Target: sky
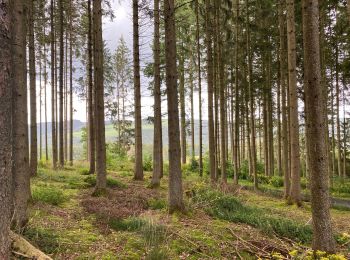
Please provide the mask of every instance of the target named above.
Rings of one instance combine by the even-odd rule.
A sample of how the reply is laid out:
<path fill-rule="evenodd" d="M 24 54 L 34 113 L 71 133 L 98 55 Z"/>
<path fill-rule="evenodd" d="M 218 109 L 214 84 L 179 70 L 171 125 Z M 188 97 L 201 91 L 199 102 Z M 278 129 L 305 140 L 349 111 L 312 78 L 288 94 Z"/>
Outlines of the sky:
<path fill-rule="evenodd" d="M 112 7 L 115 18 L 112 20 L 108 17 L 103 17 L 103 39 L 112 53 L 116 50 L 120 37 L 123 37 L 127 44 L 128 48 L 132 51 L 132 10 L 131 1 L 125 0 L 121 1 L 117 0 L 112 0 Z M 141 69 L 142 70 L 147 62 L 152 61 L 152 51 L 151 46 L 153 34 L 153 22 L 142 15 L 140 15 L 140 53 Z M 143 76 L 143 72 L 141 71 L 141 89 L 142 118 L 146 118 L 153 115 L 153 99 L 150 92 L 147 88 L 149 84 L 148 79 Z M 86 122 L 86 105 L 85 101 L 80 99 L 77 95 L 73 95 L 74 111 L 73 119 Z M 47 90 L 47 119 L 49 123 L 51 120 L 51 106 L 50 102 L 51 98 L 51 87 L 48 81 Z M 194 110 L 195 118 L 198 119 L 198 110 L 199 102 L 197 92 L 195 92 L 194 97 Z M 39 104 L 39 97 L 40 81 L 38 78 L 37 83 L 37 104 Z M 167 104 L 163 97 L 162 108 L 163 114 L 167 109 Z M 203 98 L 203 116 L 205 119 L 206 111 L 205 98 Z M 40 122 L 40 111 L 38 107 L 37 112 L 37 121 Z M 42 104 L 42 113 L 41 122 L 45 121 L 43 109 L 44 109 Z M 205 93 L 203 93 L 203 97 L 205 97 Z M 189 113 L 190 109 L 186 111 Z"/>

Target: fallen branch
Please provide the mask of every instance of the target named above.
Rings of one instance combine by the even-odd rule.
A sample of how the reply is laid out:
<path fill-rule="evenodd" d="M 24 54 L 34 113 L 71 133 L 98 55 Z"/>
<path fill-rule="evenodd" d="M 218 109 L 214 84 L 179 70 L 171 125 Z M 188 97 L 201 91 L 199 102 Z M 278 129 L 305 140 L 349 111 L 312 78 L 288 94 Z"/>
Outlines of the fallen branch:
<path fill-rule="evenodd" d="M 52 258 L 48 256 L 38 249 L 29 243 L 26 239 L 19 235 L 12 232 L 11 231 L 10 236 L 10 237 L 12 241 L 12 248 L 15 254 L 20 255 L 24 257 L 26 257 L 30 259 L 43 260 L 52 260 Z"/>

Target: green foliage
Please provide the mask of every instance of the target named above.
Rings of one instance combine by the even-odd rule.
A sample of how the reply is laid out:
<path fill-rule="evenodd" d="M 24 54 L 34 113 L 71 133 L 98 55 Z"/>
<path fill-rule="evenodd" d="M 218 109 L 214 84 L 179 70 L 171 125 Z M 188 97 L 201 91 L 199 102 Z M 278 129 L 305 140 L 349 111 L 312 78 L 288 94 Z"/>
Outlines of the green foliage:
<path fill-rule="evenodd" d="M 56 206 L 57 206 L 69 200 L 69 198 L 68 197 L 64 195 L 63 191 L 55 187 L 45 186 L 37 186 L 39 187 L 34 187 L 32 190 L 32 197 L 34 201 L 38 202 L 38 201 L 50 204 Z"/>
<path fill-rule="evenodd" d="M 199 164 L 198 160 L 195 159 L 197 158 L 191 158 L 190 165 L 190 169 L 192 172 L 196 172 L 199 171 Z"/>
<path fill-rule="evenodd" d="M 301 187 L 302 189 L 306 189 L 308 186 L 308 180 L 307 179 L 302 177 L 301 180 Z"/>
<path fill-rule="evenodd" d="M 125 184 L 117 180 L 110 177 L 107 177 L 107 186 L 111 188 L 125 188 L 126 186 Z M 94 175 L 89 175 L 91 176 L 87 176 L 84 180 L 85 183 L 87 183 L 87 186 L 90 187 L 94 187 L 96 184 L 96 176 Z"/>
<path fill-rule="evenodd" d="M 338 182 L 334 184 L 332 188 L 332 192 L 341 193 L 343 193 L 350 194 L 350 183 L 344 183 Z"/>
<path fill-rule="evenodd" d="M 79 170 L 79 173 L 82 175 L 90 175 L 90 173 L 89 169 L 85 168 L 83 168 Z"/>
<path fill-rule="evenodd" d="M 145 240 L 146 246 L 150 247 L 154 246 L 158 246 L 166 237 L 166 230 L 165 226 L 161 225 L 158 224 L 151 219 L 148 219 L 145 223 L 141 228 L 141 233 L 143 237 Z"/>
<path fill-rule="evenodd" d="M 169 259 L 168 253 L 167 250 L 159 247 L 155 247 L 150 250 L 145 258 L 145 260 L 164 260 Z"/>
<path fill-rule="evenodd" d="M 109 226 L 113 229 L 117 231 L 139 231 L 144 224 L 145 226 L 145 221 L 142 219 L 134 217 L 130 217 L 132 218 L 122 219 L 111 219 L 109 222 Z"/>
<path fill-rule="evenodd" d="M 27 227 L 24 231 L 24 236 L 34 245 L 44 252 L 48 254 L 56 253 L 59 249 L 63 250 L 60 247 L 60 245 L 58 240 L 58 236 L 54 231 L 42 228 Z"/>
<path fill-rule="evenodd" d="M 153 159 L 151 154 L 148 154 L 144 156 L 143 161 L 143 170 L 146 171 L 153 171 Z"/>
<path fill-rule="evenodd" d="M 167 208 L 167 203 L 166 199 L 152 199 L 148 201 L 149 207 L 151 209 L 155 210 L 159 210 Z"/>
<path fill-rule="evenodd" d="M 206 211 L 213 216 L 222 219 L 234 222 L 244 223 L 260 229 L 269 234 L 275 233 L 281 236 L 296 240 L 304 243 L 312 241 L 312 230 L 310 226 L 305 226 L 289 219 L 285 219 L 280 217 L 271 216 L 269 213 L 262 209 L 247 206 L 243 204 L 231 195 L 225 195 L 218 192 L 206 189 L 197 191 L 197 194 L 195 200 L 200 201 L 212 201 L 211 205 L 206 208 Z"/>
<path fill-rule="evenodd" d="M 269 182 L 272 186 L 277 188 L 282 187 L 283 187 L 284 183 L 284 179 L 282 177 L 278 176 L 273 176 L 270 180 Z"/>

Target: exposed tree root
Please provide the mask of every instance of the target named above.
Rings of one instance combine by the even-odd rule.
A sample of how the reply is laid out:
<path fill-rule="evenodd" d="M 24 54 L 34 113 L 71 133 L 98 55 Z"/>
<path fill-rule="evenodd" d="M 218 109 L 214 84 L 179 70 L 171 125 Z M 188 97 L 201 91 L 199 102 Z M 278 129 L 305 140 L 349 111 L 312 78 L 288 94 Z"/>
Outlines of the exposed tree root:
<path fill-rule="evenodd" d="M 52 260 L 52 258 L 48 256 L 38 249 L 29 243 L 26 239 L 19 235 L 12 232 L 11 231 L 10 236 L 10 237 L 12 241 L 12 246 L 13 254 L 19 256 L 30 259 L 41 260 Z"/>

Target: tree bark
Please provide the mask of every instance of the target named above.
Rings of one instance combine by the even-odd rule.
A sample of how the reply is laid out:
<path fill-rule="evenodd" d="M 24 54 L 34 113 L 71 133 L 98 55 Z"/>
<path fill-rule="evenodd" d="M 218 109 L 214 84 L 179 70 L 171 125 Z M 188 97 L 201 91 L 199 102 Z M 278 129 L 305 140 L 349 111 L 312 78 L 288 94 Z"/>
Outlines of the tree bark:
<path fill-rule="evenodd" d="M 239 163 L 238 155 L 239 153 L 239 124 L 240 120 L 239 115 L 239 96 L 238 75 L 239 71 L 238 66 L 238 49 L 239 23 L 239 0 L 236 0 L 236 7 L 235 28 L 235 38 L 236 42 L 235 47 L 235 110 L 234 139 L 235 139 L 234 146 L 234 184 L 238 185 Z"/>
<path fill-rule="evenodd" d="M 286 92 L 287 87 L 286 82 L 286 55 L 285 32 L 286 31 L 285 24 L 285 18 L 284 14 L 285 4 L 285 0 L 280 0 L 278 9 L 279 21 L 279 27 L 280 49 L 280 80 L 281 90 L 282 124 L 282 167 L 284 179 L 284 198 L 287 199 L 290 193 L 290 184 L 288 156 L 288 140 L 287 119 L 287 115 Z"/>
<path fill-rule="evenodd" d="M 176 41 L 175 18 L 175 7 L 174 0 L 165 0 L 164 5 L 165 31 L 165 46 L 166 76 L 166 80 L 168 104 L 168 124 L 169 146 L 169 211 L 172 212 L 179 210 L 180 211 L 184 210 L 182 181 L 181 164 L 180 158 L 181 154 L 180 147 L 179 119 L 178 102 L 177 77 L 176 54 Z"/>
<path fill-rule="evenodd" d="M 1 127 L 0 134 L 0 207 L 0 259 L 10 259 L 10 241 L 9 236 L 11 221 L 13 200 L 12 185 L 12 118 L 12 103 L 13 87 L 14 87 L 12 79 L 14 72 L 12 60 L 12 45 L 15 34 L 11 36 L 11 31 L 17 31 L 12 27 L 16 27 L 14 18 L 16 14 L 15 10 L 16 6 L 10 5 L 9 1 L 5 0 L 0 3 L 0 64 L 1 68 L 0 73 L 0 123 Z"/>
<path fill-rule="evenodd" d="M 59 44 L 60 48 L 59 61 L 59 167 L 62 168 L 64 167 L 64 123 L 63 119 L 64 115 L 64 105 L 63 101 L 64 97 L 64 86 L 63 81 L 64 73 L 64 44 L 63 37 L 64 33 L 63 20 L 63 0 L 59 0 L 58 5 L 59 3 L 58 9 L 59 7 Z"/>
<path fill-rule="evenodd" d="M 70 106 L 69 104 L 70 110 L 70 114 L 69 119 L 70 117 L 69 136 L 69 142 L 70 140 L 69 149 L 69 159 L 71 167 L 73 164 L 73 45 L 73 41 L 72 37 L 73 31 L 72 25 L 73 21 L 72 17 L 72 1 L 70 1 L 70 28 L 69 35 L 70 41 L 69 58 L 69 62 L 70 74 L 69 72 L 70 77 L 69 81 L 70 91 L 69 89 L 70 97 Z"/>
<path fill-rule="evenodd" d="M 135 165 L 134 180 L 143 180 L 144 176 L 143 175 L 143 168 L 142 145 L 142 129 L 141 106 L 141 93 L 140 70 L 139 45 L 139 11 L 138 0 L 133 0 L 133 45 L 134 79 L 134 89 L 135 111 Z"/>
<path fill-rule="evenodd" d="M 28 117 L 27 94 L 27 86 L 26 37 L 27 31 L 26 26 L 27 6 L 23 5 L 23 1 L 15 0 L 13 4 L 14 21 L 13 26 L 13 54 L 14 68 L 16 68 L 13 72 L 14 85 L 13 88 L 13 117 L 12 121 L 13 125 L 13 160 L 14 202 L 14 206 L 13 225 L 20 230 L 28 221 L 28 212 L 27 214 L 28 201 L 30 197 L 30 179 L 29 156 L 28 131 Z"/>
<path fill-rule="evenodd" d="M 291 163 L 291 183 L 290 198 L 290 202 L 301 206 L 301 197 L 300 174 L 300 162 L 299 139 L 299 133 L 298 110 L 297 85 L 296 78 L 296 46 L 295 31 L 294 0 L 287 0 L 287 25 L 288 51 L 289 91 L 290 101 L 289 105 L 290 111 L 290 141 L 291 155 L 290 159 Z"/>
<path fill-rule="evenodd" d="M 96 138 L 96 170 L 97 178 L 95 190 L 94 194 L 97 195 L 104 193 L 106 188 L 106 156 L 105 133 L 104 110 L 104 93 L 103 60 L 103 51 L 102 28 L 102 15 L 101 0 L 93 0 L 93 7 L 94 49 L 94 88 L 95 96 L 94 94 L 95 106 Z"/>
<path fill-rule="evenodd" d="M 186 164 L 187 151 L 186 132 L 186 122 L 185 101 L 185 77 L 184 58 L 183 47 L 183 43 L 182 43 L 179 60 L 179 72 L 180 76 L 179 85 L 180 108 L 180 129 L 181 159 L 182 164 Z"/>
<path fill-rule="evenodd" d="M 154 56 L 154 127 L 153 160 L 153 173 L 152 178 L 151 185 L 156 187 L 160 185 L 160 179 L 163 174 L 163 170 L 162 157 L 163 157 L 162 150 L 163 150 L 162 143 L 162 126 L 161 103 L 161 88 L 160 65 L 160 19 L 159 0 L 154 0 L 154 48 L 153 52 Z"/>
<path fill-rule="evenodd" d="M 55 43 L 54 10 L 54 0 L 51 0 L 50 13 L 50 22 L 51 30 L 50 34 L 51 48 L 51 100 L 52 108 L 51 106 L 52 112 L 51 110 L 52 120 L 51 126 L 52 132 L 52 154 L 53 168 L 56 169 L 57 167 L 57 139 L 56 122 L 55 118 L 56 112 L 55 114 L 56 106 L 56 91 L 55 85 L 56 87 L 55 72 L 55 58 L 56 54 L 55 47 Z"/>
<path fill-rule="evenodd" d="M 335 243 L 333 238 L 330 211 L 328 176 L 328 150 L 326 146 L 325 129 L 327 125 L 324 114 L 326 105 L 324 93 L 321 84 L 319 33 L 319 13 L 318 0 L 303 0 L 303 27 L 304 49 L 304 68 L 305 108 L 307 116 L 306 131 L 308 142 L 308 160 L 310 169 L 312 217 L 313 229 L 313 249 L 324 251 L 331 253 L 335 251 Z"/>
<path fill-rule="evenodd" d="M 29 9 L 28 30 L 28 41 L 29 41 L 28 45 L 29 51 L 28 50 L 29 58 L 29 72 L 30 82 L 29 86 L 30 98 L 30 175 L 34 177 L 37 173 L 37 159 L 38 155 L 37 146 L 37 127 L 36 92 L 36 77 L 35 58 L 34 35 L 34 1 L 30 0 L 28 4 Z"/>
<path fill-rule="evenodd" d="M 213 66 L 212 49 L 211 26 L 212 26 L 211 21 L 210 0 L 205 0 L 206 12 L 206 33 L 205 37 L 207 53 L 207 75 L 208 107 L 208 127 L 209 149 L 209 154 L 210 176 L 212 184 L 216 181 L 216 165 L 215 156 L 216 152 L 215 137 L 214 123 L 213 114 Z"/>
<path fill-rule="evenodd" d="M 203 174 L 203 133 L 202 114 L 202 87 L 201 80 L 202 82 L 201 73 L 201 60 L 200 41 L 200 37 L 199 16 L 199 0 L 196 0 L 196 33 L 197 53 L 197 62 L 198 76 L 198 80 L 199 110 L 199 173 L 201 177 Z M 192 135 L 194 135 L 193 132 Z"/>
<path fill-rule="evenodd" d="M 88 136 L 89 142 L 88 140 L 89 146 L 88 152 L 89 164 L 89 173 L 94 175 L 95 171 L 96 157 L 95 126 L 94 103 L 94 96 L 93 73 L 93 68 L 92 37 L 92 28 L 91 5 L 91 0 L 88 0 L 88 35 L 87 39 L 88 39 L 87 45 L 88 49 L 88 95 L 87 93 L 88 99 Z"/>

